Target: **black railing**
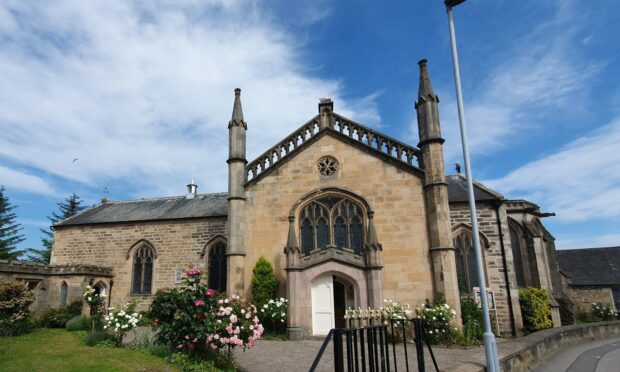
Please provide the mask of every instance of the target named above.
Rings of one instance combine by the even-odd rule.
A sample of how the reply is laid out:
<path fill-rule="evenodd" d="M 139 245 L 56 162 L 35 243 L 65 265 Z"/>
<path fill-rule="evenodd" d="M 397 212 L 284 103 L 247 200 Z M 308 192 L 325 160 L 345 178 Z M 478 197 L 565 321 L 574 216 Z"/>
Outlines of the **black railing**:
<path fill-rule="evenodd" d="M 410 371 L 408 350 L 407 331 L 411 330 L 409 323 L 413 326 L 413 339 L 415 347 L 418 371 L 425 372 L 424 343 L 426 343 L 432 361 L 436 371 L 439 369 L 427 336 L 424 331 L 424 322 L 418 318 L 410 320 L 387 321 L 377 325 L 369 325 L 357 328 L 339 328 L 331 329 L 325 339 L 309 371 L 312 372 L 316 370 L 329 344 L 333 340 L 334 372 L 345 372 L 345 363 L 347 372 L 359 371 L 366 372 L 387 372 L 391 371 L 398 372 L 399 360 L 396 349 L 401 347 L 399 338 L 402 338 L 403 356 L 405 371 Z"/>

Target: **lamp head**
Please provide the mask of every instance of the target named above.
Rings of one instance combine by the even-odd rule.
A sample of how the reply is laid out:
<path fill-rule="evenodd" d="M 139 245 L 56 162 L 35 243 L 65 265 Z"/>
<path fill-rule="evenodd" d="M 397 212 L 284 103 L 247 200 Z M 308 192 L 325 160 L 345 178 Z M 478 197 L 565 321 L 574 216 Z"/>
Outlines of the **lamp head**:
<path fill-rule="evenodd" d="M 446 6 L 451 8 L 456 6 L 466 1 L 467 0 L 445 0 L 444 3 Z"/>

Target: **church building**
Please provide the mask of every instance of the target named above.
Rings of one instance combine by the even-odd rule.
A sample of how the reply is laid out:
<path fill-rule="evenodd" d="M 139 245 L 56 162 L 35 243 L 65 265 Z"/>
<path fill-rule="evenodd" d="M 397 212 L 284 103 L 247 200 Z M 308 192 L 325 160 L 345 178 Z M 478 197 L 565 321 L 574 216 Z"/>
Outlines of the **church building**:
<path fill-rule="evenodd" d="M 252 269 L 261 255 L 271 262 L 280 281 L 280 295 L 289 299 L 288 335 L 293 339 L 326 334 L 331 328 L 343 326 L 346 307 L 381 307 L 385 298 L 414 306 L 440 296 L 460 313 L 460 298 L 473 295 L 478 284 L 464 174 L 446 175 L 437 97 L 432 88 L 425 59 L 421 61 L 418 97 L 415 102 L 420 140 L 415 147 L 337 114 L 331 99 L 320 99 L 317 114 L 254 160 L 246 159 L 246 137 L 253 129 L 243 116 L 240 89 L 235 90 L 232 118 L 229 123 L 228 191 L 223 193 L 199 194 L 193 181 L 184 196 L 124 201 L 106 201 L 56 224 L 51 262 L 40 282 L 46 292 L 45 303 L 54 307 L 80 298 L 85 285 L 91 283 L 107 296 L 112 307 L 135 299 L 144 310 L 157 288 L 179 286 L 179 275 L 190 265 L 207 271 L 210 288 L 250 297 Z M 540 221 L 545 216 L 536 204 L 523 200 L 510 200 L 477 182 L 475 188 L 486 281 L 493 296 L 492 320 L 501 334 L 519 335 L 523 327 L 517 288 L 531 286 L 546 288 L 557 298 L 562 297 L 553 238 Z M 0 262 L 0 272 L 27 280 L 27 275 L 14 268 L 12 273 Z M 556 303 L 552 300 L 555 326 L 560 324 Z"/>

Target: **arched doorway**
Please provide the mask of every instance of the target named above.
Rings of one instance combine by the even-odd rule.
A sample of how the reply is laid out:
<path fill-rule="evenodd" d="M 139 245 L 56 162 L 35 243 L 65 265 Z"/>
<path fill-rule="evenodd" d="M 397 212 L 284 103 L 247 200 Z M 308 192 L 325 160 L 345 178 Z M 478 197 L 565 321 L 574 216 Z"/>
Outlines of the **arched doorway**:
<path fill-rule="evenodd" d="M 317 277 L 312 283 L 311 295 L 312 299 L 312 329 L 314 335 L 325 335 L 333 328 L 344 328 L 346 325 L 344 317 L 346 309 L 355 307 L 356 303 L 354 285 L 347 280 L 339 276 L 329 273 Z"/>

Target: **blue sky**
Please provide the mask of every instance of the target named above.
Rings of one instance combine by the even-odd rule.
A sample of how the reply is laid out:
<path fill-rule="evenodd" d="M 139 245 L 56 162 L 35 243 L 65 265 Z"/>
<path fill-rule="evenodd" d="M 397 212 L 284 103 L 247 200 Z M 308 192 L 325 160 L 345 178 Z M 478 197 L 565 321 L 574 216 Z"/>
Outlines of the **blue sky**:
<path fill-rule="evenodd" d="M 226 191 L 227 124 L 232 110 L 233 89 L 240 86 L 248 132 L 248 158 L 252 158 L 316 114 L 319 97 L 333 97 L 337 112 L 415 145 L 417 141 L 414 101 L 417 90 L 418 60 L 427 57 L 433 85 L 439 96 L 447 169 L 452 170 L 454 162 L 462 163 L 446 15 L 442 1 L 218 1 L 156 1 L 136 2 L 74 1 L 36 2 L 1 0 L 0 9 L 0 183 L 5 186 L 27 237 L 22 247 L 40 247 L 39 228 L 48 226 L 46 217 L 57 209 L 56 203 L 75 191 L 89 205 L 99 202 L 106 187 L 112 200 L 184 194 L 187 182 L 194 177 L 201 192 Z M 454 9 L 474 176 L 507 197 L 528 199 L 558 215 L 544 220 L 561 248 L 620 245 L 620 44 L 617 6 L 611 1 L 468 1 Z"/>

